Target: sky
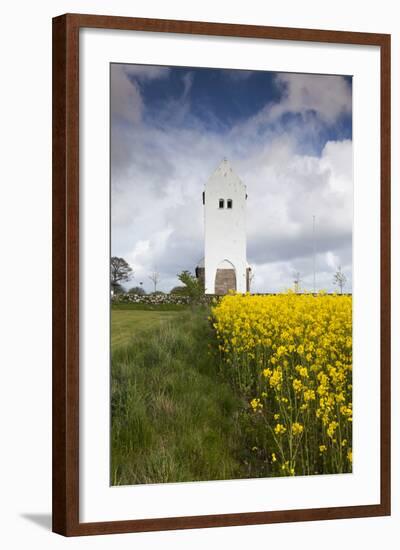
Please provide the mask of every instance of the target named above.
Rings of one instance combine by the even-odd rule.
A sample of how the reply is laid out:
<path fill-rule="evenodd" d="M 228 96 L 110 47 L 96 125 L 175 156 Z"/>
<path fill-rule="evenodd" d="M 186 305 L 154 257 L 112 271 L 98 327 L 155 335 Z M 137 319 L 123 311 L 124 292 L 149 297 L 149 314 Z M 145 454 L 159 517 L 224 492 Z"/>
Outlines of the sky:
<path fill-rule="evenodd" d="M 247 260 L 253 271 L 252 292 L 280 292 L 292 287 L 296 274 L 300 273 L 301 288 L 313 290 L 313 253 L 315 249 L 316 290 L 334 291 L 333 276 L 340 265 L 347 279 L 344 291 L 352 291 L 353 168 L 352 163 L 352 80 L 348 76 L 284 73 L 219 69 L 111 64 L 111 255 L 125 258 L 132 267 L 134 276 L 124 287 L 142 286 L 148 291 L 152 291 L 151 272 L 159 272 L 158 289 L 167 292 L 179 283 L 176 275 L 185 269 L 192 272 L 204 255 L 204 225 L 202 195 L 206 182 L 223 158 L 227 158 L 233 169 L 247 187 Z M 313 238 L 313 216 L 315 216 L 315 230 Z"/>

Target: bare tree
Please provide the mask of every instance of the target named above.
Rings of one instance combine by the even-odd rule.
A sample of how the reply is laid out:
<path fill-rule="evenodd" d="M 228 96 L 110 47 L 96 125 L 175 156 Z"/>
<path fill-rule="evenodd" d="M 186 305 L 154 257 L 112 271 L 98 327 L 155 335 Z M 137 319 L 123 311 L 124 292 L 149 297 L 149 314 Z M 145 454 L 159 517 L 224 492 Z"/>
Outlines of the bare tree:
<path fill-rule="evenodd" d="M 299 293 L 300 291 L 300 287 L 301 281 L 300 272 L 295 272 L 294 275 L 293 281 L 294 287 L 294 291 L 295 293 Z"/>
<path fill-rule="evenodd" d="M 116 291 L 121 288 L 122 288 L 120 283 L 125 281 L 129 281 L 133 275 L 133 271 L 130 265 L 123 258 L 117 257 L 111 257 L 110 269 L 111 281 L 111 285 L 112 289 Z"/>
<path fill-rule="evenodd" d="M 341 270 L 341 266 L 339 266 L 337 271 L 334 276 L 333 281 L 334 286 L 338 286 L 340 290 L 340 294 L 343 294 L 343 289 L 347 281 L 347 279 L 343 272 Z"/>
<path fill-rule="evenodd" d="M 149 279 L 153 282 L 154 288 L 154 292 L 158 291 L 157 290 L 157 284 L 159 283 L 160 279 L 160 275 L 156 270 L 149 275 Z"/>

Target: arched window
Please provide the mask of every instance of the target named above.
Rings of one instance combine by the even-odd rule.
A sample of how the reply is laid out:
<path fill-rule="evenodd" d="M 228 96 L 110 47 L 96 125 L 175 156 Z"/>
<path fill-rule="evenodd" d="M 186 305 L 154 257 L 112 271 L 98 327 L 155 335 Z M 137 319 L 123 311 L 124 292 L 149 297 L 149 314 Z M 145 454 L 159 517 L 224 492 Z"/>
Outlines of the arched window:
<path fill-rule="evenodd" d="M 232 199 L 227 199 L 227 207 L 228 209 L 232 209 Z"/>
<path fill-rule="evenodd" d="M 223 209 L 224 207 L 224 199 L 219 199 L 219 209 Z"/>

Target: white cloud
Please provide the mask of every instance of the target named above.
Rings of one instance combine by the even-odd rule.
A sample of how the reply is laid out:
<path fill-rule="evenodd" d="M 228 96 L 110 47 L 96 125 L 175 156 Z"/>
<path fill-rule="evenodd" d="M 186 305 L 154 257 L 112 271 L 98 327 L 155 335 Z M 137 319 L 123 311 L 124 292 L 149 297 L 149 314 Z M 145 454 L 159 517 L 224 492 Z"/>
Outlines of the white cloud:
<path fill-rule="evenodd" d="M 140 90 L 139 82 L 168 77 L 169 69 L 165 67 L 133 65 L 111 64 L 111 110 L 112 116 L 117 116 L 122 118 L 131 123 L 138 123 L 141 119 L 144 105 Z"/>
<path fill-rule="evenodd" d="M 181 100 L 186 100 L 189 94 L 193 84 L 194 77 L 194 73 L 192 72 L 186 72 L 182 78 L 184 86 L 184 89 Z"/>
<path fill-rule="evenodd" d="M 271 119 L 275 119 L 285 113 L 299 113 L 303 114 L 309 111 L 315 111 L 321 119 L 330 124 L 334 122 L 339 115 L 351 113 L 352 99 L 351 87 L 343 77 L 339 76 L 330 76 L 323 78 L 319 75 L 281 73 L 277 77 L 277 83 L 284 91 L 284 98 L 279 103 L 274 105 L 268 110 L 268 114 Z M 330 80 L 328 85 L 327 78 Z"/>
<path fill-rule="evenodd" d="M 254 269 L 253 290 L 262 292 L 282 290 L 292 285 L 294 272 L 300 271 L 304 288 L 312 288 L 312 254 L 313 250 L 312 215 L 316 216 L 315 244 L 318 288 L 332 289 L 333 272 L 339 261 L 351 287 L 351 249 L 353 194 L 352 175 L 352 141 L 328 141 L 319 156 L 299 154 L 300 127 L 294 126 L 285 131 L 279 126 L 273 131 L 258 132 L 265 110 L 260 115 L 234 127 L 228 134 L 207 133 L 200 123 L 187 128 L 171 125 L 168 131 L 144 124 L 140 116 L 132 117 L 130 127 L 116 126 L 113 133 L 112 206 L 112 254 L 125 257 L 133 267 L 136 281 L 143 281 L 146 289 L 152 288 L 147 275 L 155 269 L 161 274 L 160 289 L 167 290 L 179 283 L 175 275 L 184 269 L 193 270 L 203 254 L 203 217 L 202 192 L 207 179 L 223 157 L 228 157 L 235 170 L 247 186 L 248 196 L 248 260 Z M 312 104 L 324 120 L 330 121 L 350 107 L 346 80 L 334 76 L 332 86 L 340 96 L 332 106 L 327 98 L 319 97 L 325 89 L 315 76 L 296 75 L 297 85 L 293 75 L 281 75 L 288 88 L 280 109 L 305 112 Z M 193 75 L 186 72 L 182 103 L 170 103 L 168 116 L 175 118 L 184 117 L 183 110 L 189 104 Z M 119 74 L 117 84 L 124 89 L 122 96 L 131 105 L 137 100 Z M 138 109 L 144 108 L 140 98 L 137 102 Z"/>
<path fill-rule="evenodd" d="M 115 66 L 122 68 L 127 75 L 141 81 L 151 80 L 163 78 L 167 77 L 170 71 L 168 67 L 155 66 L 143 65 L 121 65 L 119 64 Z"/>
<path fill-rule="evenodd" d="M 113 117 L 118 116 L 122 117 L 130 122 L 136 123 L 141 119 L 143 104 L 142 98 L 138 86 L 130 81 L 126 72 L 122 66 L 118 65 L 112 65 L 111 72 L 111 113 Z"/>
<path fill-rule="evenodd" d="M 327 265 L 333 270 L 337 270 L 338 266 L 340 265 L 340 261 L 337 255 L 330 251 L 327 251 L 325 255 L 325 260 Z"/>

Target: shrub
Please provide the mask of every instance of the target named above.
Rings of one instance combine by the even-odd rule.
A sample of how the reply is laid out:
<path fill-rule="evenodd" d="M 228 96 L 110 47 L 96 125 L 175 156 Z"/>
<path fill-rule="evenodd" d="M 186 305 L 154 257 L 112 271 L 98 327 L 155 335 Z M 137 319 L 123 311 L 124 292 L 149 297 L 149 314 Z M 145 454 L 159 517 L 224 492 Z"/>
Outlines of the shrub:
<path fill-rule="evenodd" d="M 175 286 L 177 287 L 173 287 L 170 292 L 172 294 L 183 296 L 187 296 L 188 295 L 188 291 L 186 286 Z"/>
<path fill-rule="evenodd" d="M 129 289 L 128 294 L 130 294 L 142 296 L 146 294 L 145 290 L 141 287 L 135 286 L 137 287 L 131 287 L 133 288 Z"/>
<path fill-rule="evenodd" d="M 186 293 L 190 298 L 192 302 L 199 303 L 204 300 L 204 287 L 201 281 L 194 276 L 188 271 L 183 271 L 178 275 L 178 279 L 185 285 Z"/>

